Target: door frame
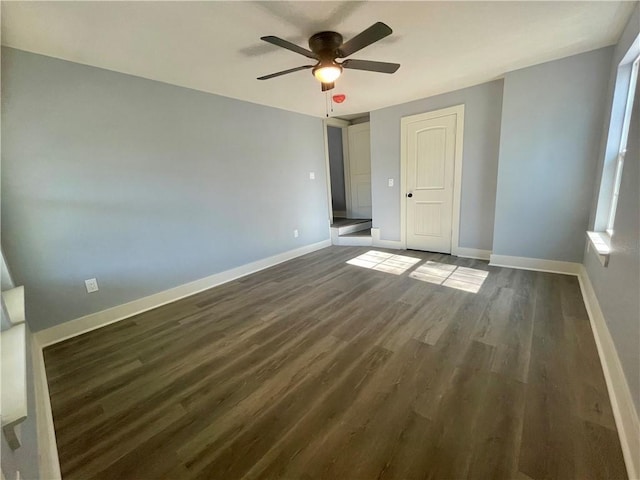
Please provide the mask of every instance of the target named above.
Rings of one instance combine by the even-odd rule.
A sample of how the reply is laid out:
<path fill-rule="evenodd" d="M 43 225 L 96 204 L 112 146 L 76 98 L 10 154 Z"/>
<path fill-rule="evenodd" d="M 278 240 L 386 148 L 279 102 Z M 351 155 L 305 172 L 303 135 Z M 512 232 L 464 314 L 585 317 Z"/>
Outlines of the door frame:
<path fill-rule="evenodd" d="M 333 217 L 332 194 L 331 188 L 330 165 L 328 139 L 328 126 L 340 128 L 342 132 L 343 160 L 345 173 L 345 192 L 346 210 L 348 213 L 351 209 L 350 198 L 350 190 L 348 191 L 347 181 L 349 177 L 346 176 L 349 165 L 348 158 L 348 132 L 347 127 L 351 124 L 348 121 L 330 117 L 323 120 L 323 130 L 325 157 L 325 164 L 327 187 L 329 225 L 333 224 Z"/>
<path fill-rule="evenodd" d="M 460 253 L 459 240 L 462 174 L 463 152 L 464 118 L 464 104 L 454 106 L 401 118 L 401 134 L 400 138 L 401 148 L 401 158 L 400 199 L 401 213 L 400 217 L 401 223 L 400 241 L 403 249 L 407 249 L 406 232 L 406 185 L 408 141 L 408 124 L 448 115 L 455 114 L 456 118 L 454 166 L 454 175 L 452 217 L 451 254 L 456 256 Z"/>

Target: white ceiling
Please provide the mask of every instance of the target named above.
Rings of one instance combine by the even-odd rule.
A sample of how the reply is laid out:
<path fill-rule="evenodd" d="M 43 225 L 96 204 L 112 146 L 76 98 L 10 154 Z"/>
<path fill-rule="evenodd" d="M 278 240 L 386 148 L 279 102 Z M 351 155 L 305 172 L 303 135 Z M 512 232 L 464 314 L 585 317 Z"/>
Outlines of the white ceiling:
<path fill-rule="evenodd" d="M 403 65 L 393 76 L 347 69 L 331 93 L 345 93 L 347 100 L 333 109 L 336 116 L 365 112 L 492 80 L 511 70 L 615 44 L 634 6 L 633 2 L 311 2 L 24 2 L 2 1 L 2 43 L 15 48 L 257 103 L 318 116 L 325 115 L 325 98 L 318 83 L 307 70 L 266 81 L 256 81 L 258 76 L 310 63 L 305 57 L 260 41 L 260 36 L 275 35 L 305 47 L 309 36 L 321 30 L 336 30 L 348 39 L 377 21 L 385 22 L 395 31 L 391 36 L 355 54 L 353 58 L 394 62 Z"/>

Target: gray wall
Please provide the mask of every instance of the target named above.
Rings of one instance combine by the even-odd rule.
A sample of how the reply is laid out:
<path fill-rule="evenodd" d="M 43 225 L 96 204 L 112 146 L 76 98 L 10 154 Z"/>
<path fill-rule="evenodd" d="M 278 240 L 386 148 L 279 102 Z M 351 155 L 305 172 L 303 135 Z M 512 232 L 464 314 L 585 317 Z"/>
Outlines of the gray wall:
<path fill-rule="evenodd" d="M 33 330 L 38 330 L 301 246 L 328 239 L 328 229 L 323 126 L 319 119 L 24 52 L 4 47 L 2 58 L 2 249 L 17 284 L 26 286 L 27 318 Z M 98 280 L 100 291 L 87 295 L 83 280 L 94 277 Z M 316 180 L 309 180 L 309 171 L 315 171 Z M 292 236 L 297 227 L 300 237 Z"/>
<path fill-rule="evenodd" d="M 575 262 L 581 262 L 584 248 L 595 176 L 595 168 L 600 142 L 608 75 L 613 49 L 609 47 L 512 72 L 505 75 L 493 251 L 496 254 Z"/>
<path fill-rule="evenodd" d="M 346 211 L 345 188 L 344 165 L 343 151 L 342 132 L 342 128 L 332 127 L 327 127 L 328 141 L 328 148 L 330 167 L 331 190 L 332 200 L 332 206 L 334 211 Z"/>
<path fill-rule="evenodd" d="M 465 105 L 460 233 L 460 246 L 488 250 L 492 248 L 498 153 L 503 83 L 499 80 L 468 88 L 370 112 L 371 133 L 372 194 L 374 227 L 380 228 L 381 238 L 388 240 L 400 240 L 400 121 L 402 117 L 417 114 L 461 104 Z M 395 178 L 395 187 L 387 187 L 388 178 Z"/>
<path fill-rule="evenodd" d="M 608 267 L 603 267 L 592 252 L 585 252 L 584 264 L 602 310 L 627 379 L 637 412 L 640 412 L 640 346 L 638 340 L 640 336 L 640 167 L 640 89 L 636 88 L 635 102 L 625 160 L 612 240 L 612 250 Z M 614 62 L 611 67 L 611 92 L 616 82 L 617 66 L 637 36 L 640 29 L 640 9 L 637 5 L 635 11 L 614 53 Z M 602 151 L 597 173 L 602 172 L 602 166 L 606 153 Z M 616 108 L 612 103 L 613 95 L 609 95 L 608 111 Z M 609 116 L 604 125 L 605 137 L 609 129 Z M 597 207 L 594 202 L 593 213 Z"/>

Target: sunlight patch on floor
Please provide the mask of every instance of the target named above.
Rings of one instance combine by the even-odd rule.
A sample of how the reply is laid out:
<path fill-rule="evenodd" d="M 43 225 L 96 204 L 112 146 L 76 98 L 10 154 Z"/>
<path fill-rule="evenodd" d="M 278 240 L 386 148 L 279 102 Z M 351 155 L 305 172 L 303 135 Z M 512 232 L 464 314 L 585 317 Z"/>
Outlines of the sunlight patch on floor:
<path fill-rule="evenodd" d="M 425 264 L 420 266 L 410 273 L 409 277 L 419 280 L 435 284 L 458 289 L 473 293 L 477 293 L 480 289 L 489 272 L 481 270 L 436 262 L 428 261 Z"/>
<path fill-rule="evenodd" d="M 400 255 L 396 255 L 389 253 L 371 250 L 346 262 L 351 265 L 362 267 L 393 274 L 400 275 L 417 263 L 422 259 Z"/>

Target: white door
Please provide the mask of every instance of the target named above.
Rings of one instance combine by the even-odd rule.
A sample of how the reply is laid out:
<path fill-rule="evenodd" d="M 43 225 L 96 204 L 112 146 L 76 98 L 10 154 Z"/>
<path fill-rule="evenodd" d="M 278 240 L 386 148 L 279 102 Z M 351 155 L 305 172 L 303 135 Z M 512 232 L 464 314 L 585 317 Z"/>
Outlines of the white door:
<path fill-rule="evenodd" d="M 448 114 L 440 116 L 408 122 L 403 130 L 406 151 L 406 182 L 404 187 L 406 207 L 406 248 L 451 254 L 455 158 L 457 114 Z"/>
<path fill-rule="evenodd" d="M 371 183 L 370 137 L 370 123 L 363 123 L 348 127 L 348 143 L 349 147 L 348 151 L 349 171 L 350 196 L 351 198 L 350 209 L 347 213 L 350 218 L 372 218 Z"/>

